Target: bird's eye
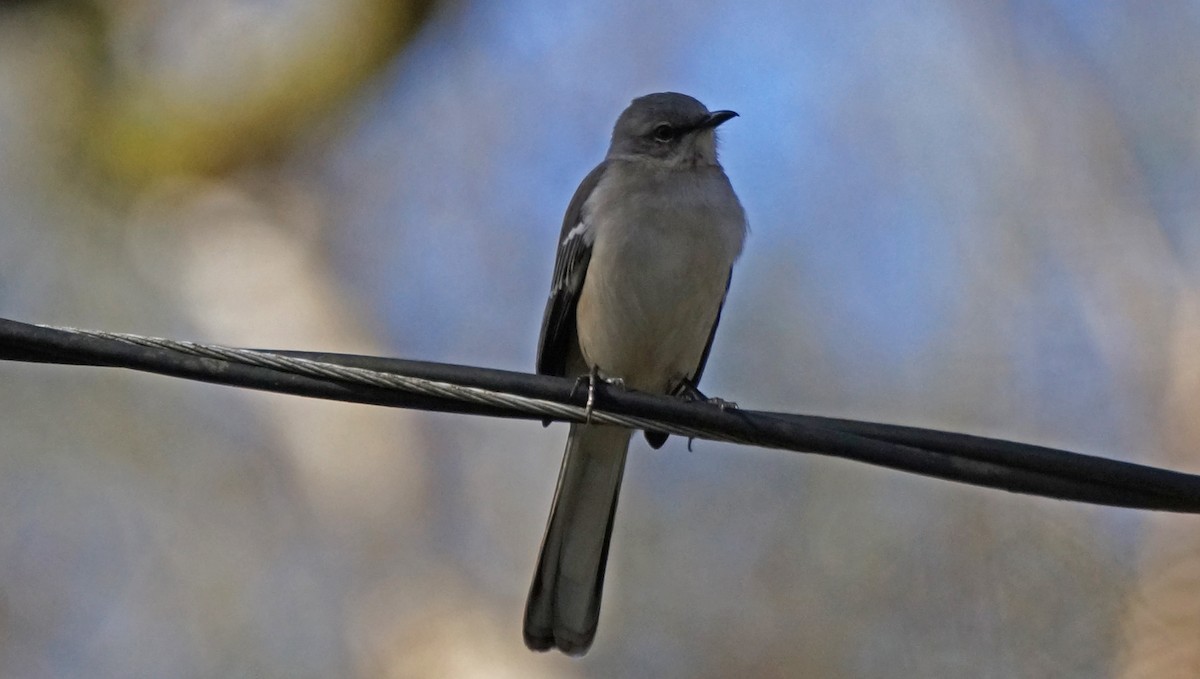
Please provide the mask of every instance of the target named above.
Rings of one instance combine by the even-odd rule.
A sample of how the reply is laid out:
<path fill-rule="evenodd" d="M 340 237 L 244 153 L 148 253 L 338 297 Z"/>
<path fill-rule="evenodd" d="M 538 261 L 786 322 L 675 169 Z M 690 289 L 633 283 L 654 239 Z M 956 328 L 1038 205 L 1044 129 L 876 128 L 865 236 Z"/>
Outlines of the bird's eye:
<path fill-rule="evenodd" d="M 653 136 L 656 141 L 665 143 L 673 140 L 676 135 L 676 131 L 670 124 L 662 123 L 653 128 Z"/>

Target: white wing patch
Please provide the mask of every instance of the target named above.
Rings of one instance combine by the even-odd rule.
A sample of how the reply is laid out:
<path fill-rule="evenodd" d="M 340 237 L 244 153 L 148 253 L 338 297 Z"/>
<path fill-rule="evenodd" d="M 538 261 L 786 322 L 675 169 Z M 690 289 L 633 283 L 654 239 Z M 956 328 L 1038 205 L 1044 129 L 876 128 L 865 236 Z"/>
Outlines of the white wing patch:
<path fill-rule="evenodd" d="M 573 227 L 566 235 L 560 245 L 564 247 L 571 241 L 576 238 L 580 238 L 585 245 L 590 245 L 594 239 L 594 231 L 590 227 L 587 222 L 581 220 L 578 224 Z"/>

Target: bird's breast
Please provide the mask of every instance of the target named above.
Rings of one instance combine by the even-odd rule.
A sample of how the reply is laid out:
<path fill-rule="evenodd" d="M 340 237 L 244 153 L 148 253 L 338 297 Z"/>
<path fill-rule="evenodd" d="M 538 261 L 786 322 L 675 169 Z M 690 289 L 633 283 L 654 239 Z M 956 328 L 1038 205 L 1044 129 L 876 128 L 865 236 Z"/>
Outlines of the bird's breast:
<path fill-rule="evenodd" d="M 587 212 L 595 231 L 592 254 L 577 309 L 577 327 L 580 346 L 589 366 L 597 366 L 604 375 L 623 378 L 629 388 L 662 393 L 695 372 L 725 295 L 729 271 L 741 248 L 745 230 L 744 215 L 719 167 L 713 176 L 694 176 L 678 182 L 647 182 L 639 186 L 599 185 Z"/>

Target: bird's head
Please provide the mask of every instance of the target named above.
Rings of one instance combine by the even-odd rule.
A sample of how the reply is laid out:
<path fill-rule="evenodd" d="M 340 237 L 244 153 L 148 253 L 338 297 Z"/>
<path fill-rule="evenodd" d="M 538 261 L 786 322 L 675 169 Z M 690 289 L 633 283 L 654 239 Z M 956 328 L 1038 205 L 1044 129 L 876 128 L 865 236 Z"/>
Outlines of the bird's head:
<path fill-rule="evenodd" d="M 674 166 L 716 165 L 717 160 L 715 128 L 739 114 L 729 110 L 710 111 L 695 98 L 680 93 L 668 92 L 645 95 L 633 100 L 616 121 L 608 154 L 609 158 L 648 159 Z"/>

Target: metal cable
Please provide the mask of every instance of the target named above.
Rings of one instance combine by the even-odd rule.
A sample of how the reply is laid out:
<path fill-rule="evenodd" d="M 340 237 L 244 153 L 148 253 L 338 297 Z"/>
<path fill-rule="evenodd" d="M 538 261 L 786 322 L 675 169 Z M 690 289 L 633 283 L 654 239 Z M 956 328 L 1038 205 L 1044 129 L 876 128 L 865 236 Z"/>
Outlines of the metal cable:
<path fill-rule="evenodd" d="M 1144 509 L 1200 513 L 1200 477 L 1174 471 L 1022 443 L 920 428 L 804 415 L 721 408 L 712 405 L 598 385 L 591 421 L 694 438 L 734 442 L 851 460 L 945 480 L 1052 498 Z M 360 403 L 487 416 L 582 422 L 587 415 L 580 384 L 566 378 L 409 360 L 339 354 L 235 348 L 127 334 L 33 325 L 0 318 L 0 360 L 125 368 L 236 387 Z"/>
<path fill-rule="evenodd" d="M 588 417 L 592 423 L 614 425 L 643 430 L 655 430 L 691 438 L 702 438 L 741 443 L 753 442 L 716 432 L 681 426 L 648 418 L 609 413 L 594 407 L 590 415 L 586 408 L 551 401 L 428 379 L 341 365 L 258 350 L 252 350 L 179 340 L 73 328 L 44 326 L 37 326 L 82 336 L 183 353 L 203 358 L 209 358 L 362 385 L 402 390 L 407 392 L 520 411 L 527 414 L 560 419 L 582 421 Z"/>

